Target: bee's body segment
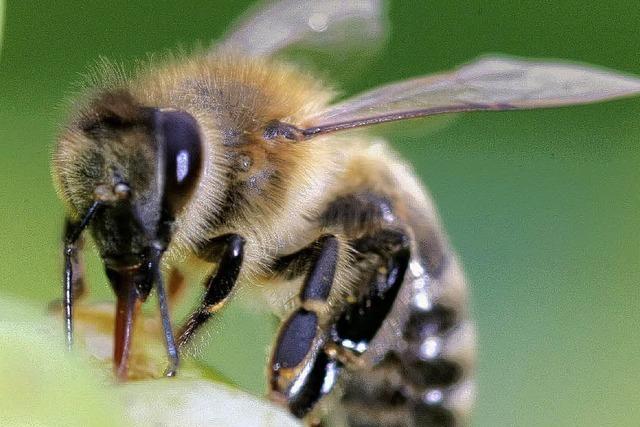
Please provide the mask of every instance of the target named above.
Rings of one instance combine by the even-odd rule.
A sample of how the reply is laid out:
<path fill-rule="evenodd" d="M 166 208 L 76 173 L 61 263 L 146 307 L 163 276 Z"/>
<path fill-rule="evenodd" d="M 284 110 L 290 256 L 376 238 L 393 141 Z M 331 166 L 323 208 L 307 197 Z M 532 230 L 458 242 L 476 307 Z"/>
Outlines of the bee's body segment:
<path fill-rule="evenodd" d="M 447 261 L 455 258 L 448 247 L 432 204 L 427 195 L 405 165 L 382 147 L 369 150 L 375 152 L 378 165 L 367 184 L 370 193 L 374 188 L 380 215 L 378 225 L 386 218 L 388 222 L 369 238 L 361 238 L 356 247 L 360 253 L 379 252 L 383 254 L 375 267 L 376 274 L 360 292 L 359 300 L 351 304 L 337 322 L 334 332 L 342 344 L 358 354 L 363 363 L 346 371 L 344 376 L 342 406 L 351 425 L 440 425 L 463 424 L 466 417 L 465 402 L 459 401 L 449 392 L 460 379 L 471 378 L 473 363 L 464 366 L 464 374 L 445 383 L 414 384 L 415 374 L 414 362 L 422 357 L 417 351 L 422 343 L 431 340 L 446 342 L 449 337 L 434 330 L 415 346 L 409 339 L 411 313 L 421 310 L 429 310 L 440 301 L 445 302 L 458 319 L 466 319 L 466 291 L 460 270 L 455 262 Z M 442 399 L 424 408 L 425 393 L 440 394 Z M 427 422 L 425 415 L 442 412 L 442 421 L 437 419 Z M 438 348 L 433 348 L 431 357 L 442 357 Z M 448 269 L 452 270 L 455 281 L 445 276 Z M 472 361 L 473 342 L 469 342 L 468 352 Z M 447 296 L 456 294 L 447 302 Z"/>
<path fill-rule="evenodd" d="M 384 8 L 379 0 L 317 2 L 313 0 L 280 0 L 256 11 L 212 51 L 149 64 L 129 78 L 107 66 L 87 89 L 60 135 L 53 159 L 53 178 L 69 217 L 65 241 L 64 306 L 67 336 L 71 341 L 73 299 L 83 288 L 79 233 L 88 226 L 118 300 L 114 353 L 118 377 L 126 380 L 134 316 L 153 288 L 157 291 L 169 362 L 168 376 L 176 373 L 179 354 L 200 327 L 222 307 L 237 287 L 260 283 L 267 304 L 284 319 L 268 365 L 270 397 L 301 417 L 320 417 L 342 426 L 445 426 L 465 424 L 473 401 L 474 328 L 467 315 L 467 290 L 460 265 L 449 246 L 431 200 L 409 167 L 388 149 L 385 143 L 364 133 L 342 131 L 382 123 L 450 112 L 525 109 L 588 103 L 640 94 L 640 79 L 580 64 L 495 57 L 483 58 L 451 72 L 392 83 L 332 105 L 334 93 L 315 77 L 288 63 L 268 58 L 287 46 L 322 34 L 327 40 L 344 40 L 328 30 L 360 29 L 366 40 L 381 35 Z M 179 293 L 185 280 L 179 270 L 195 266 L 194 259 L 214 270 L 205 272 L 206 292 L 200 305 L 185 322 L 175 343 L 166 300 Z M 161 263 L 172 271 L 165 297 Z"/>

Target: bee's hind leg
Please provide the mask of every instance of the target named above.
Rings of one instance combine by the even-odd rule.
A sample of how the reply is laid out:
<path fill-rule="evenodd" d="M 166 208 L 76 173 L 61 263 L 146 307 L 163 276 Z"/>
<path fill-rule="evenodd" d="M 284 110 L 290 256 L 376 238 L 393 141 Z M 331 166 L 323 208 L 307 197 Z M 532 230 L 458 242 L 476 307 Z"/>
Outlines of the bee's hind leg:
<path fill-rule="evenodd" d="M 378 331 L 391 309 L 402 284 L 410 259 L 409 239 L 403 231 L 396 229 L 382 229 L 375 233 L 363 236 L 352 243 L 354 248 L 361 256 L 376 255 L 377 262 L 369 266 L 368 271 L 363 271 L 363 279 L 357 293 L 357 300 L 348 304 L 344 309 L 333 326 L 331 333 L 331 337 L 334 343 L 356 355 L 362 354 Z"/>
<path fill-rule="evenodd" d="M 270 382 L 271 398 L 287 406 L 295 416 L 304 417 L 317 401 L 332 388 L 339 370 L 339 362 L 326 354 L 323 350 L 326 340 L 325 327 L 329 314 L 325 308 L 340 266 L 340 258 L 345 256 L 346 248 L 335 235 L 323 235 L 308 247 L 278 262 L 281 271 L 287 268 L 289 276 L 306 268 L 307 272 L 299 297 L 300 306 L 283 323 L 277 338 L 270 364 Z"/>
<path fill-rule="evenodd" d="M 300 307 L 284 322 L 277 339 L 270 365 L 271 372 L 270 385 L 272 398 L 286 404 L 295 416 L 304 417 L 322 397 L 330 392 L 337 380 L 343 364 L 357 363 L 358 350 L 363 351 L 370 339 L 374 336 L 390 309 L 401 285 L 409 260 L 409 240 L 402 231 L 390 230 L 380 230 L 371 236 L 366 236 L 351 242 L 351 246 L 365 256 L 375 253 L 378 262 L 368 274 L 362 275 L 364 291 L 360 291 L 361 297 L 349 304 L 343 302 L 337 314 L 328 314 L 325 309 L 339 268 L 361 269 L 357 264 L 347 266 L 339 261 L 346 257 L 347 248 L 334 235 L 324 235 L 308 247 L 278 263 L 291 273 L 298 272 L 305 266 L 308 270 L 299 297 Z M 353 273 L 360 276 L 363 272 L 357 271 Z M 336 306 L 338 301 L 331 301 Z"/>

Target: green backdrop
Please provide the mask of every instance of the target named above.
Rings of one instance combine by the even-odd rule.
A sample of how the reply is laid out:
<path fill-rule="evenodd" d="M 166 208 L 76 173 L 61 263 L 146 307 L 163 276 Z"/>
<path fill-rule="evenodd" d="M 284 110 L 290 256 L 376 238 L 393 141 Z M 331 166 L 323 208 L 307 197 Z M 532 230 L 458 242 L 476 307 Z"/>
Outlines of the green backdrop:
<path fill-rule="evenodd" d="M 640 422 L 640 153 L 640 99 L 549 111 L 471 114 L 461 117 L 434 133 L 406 132 L 393 136 L 393 145 L 409 158 L 432 192 L 452 240 L 464 262 L 471 287 L 473 312 L 479 331 L 478 398 L 474 426 L 637 426 Z M 212 40 L 247 6 L 247 1 L 170 2 L 165 0 L 36 2 L 15 0 L 7 4 L 0 67 L 0 297 L 15 296 L 41 306 L 59 295 L 61 272 L 59 246 L 62 210 L 50 184 L 49 159 L 58 121 L 64 116 L 63 102 L 86 69 L 100 54 L 127 63 L 147 53 Z M 463 2 L 397 2 L 391 5 L 392 34 L 388 46 L 364 71 L 338 82 L 347 94 L 386 82 L 453 67 L 486 52 L 581 60 L 640 75 L 640 4 L 637 0 L 493 1 L 476 0 Z M 242 387 L 258 393 L 263 389 L 264 360 L 274 325 L 236 304 L 211 331 L 212 343 L 200 356 L 235 380 Z M 111 297 L 95 256 L 91 261 L 90 277 L 94 301 Z"/>

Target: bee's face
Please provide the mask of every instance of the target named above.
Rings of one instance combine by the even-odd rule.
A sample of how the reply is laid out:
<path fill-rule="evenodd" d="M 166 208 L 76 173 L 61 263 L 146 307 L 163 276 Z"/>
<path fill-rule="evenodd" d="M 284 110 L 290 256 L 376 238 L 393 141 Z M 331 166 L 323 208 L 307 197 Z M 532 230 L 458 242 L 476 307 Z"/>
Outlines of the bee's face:
<path fill-rule="evenodd" d="M 200 136 L 198 125 L 190 114 L 180 111 L 167 111 L 137 104 L 130 94 L 124 91 L 112 91 L 98 96 L 82 111 L 60 138 L 54 160 L 59 173 L 59 187 L 77 213 L 85 212 L 96 200 L 102 203 L 91 224 L 92 234 L 107 268 L 121 268 L 141 264 L 152 245 L 163 244 L 169 237 L 162 228 L 172 222 L 176 212 L 184 205 L 197 180 L 201 169 Z"/>

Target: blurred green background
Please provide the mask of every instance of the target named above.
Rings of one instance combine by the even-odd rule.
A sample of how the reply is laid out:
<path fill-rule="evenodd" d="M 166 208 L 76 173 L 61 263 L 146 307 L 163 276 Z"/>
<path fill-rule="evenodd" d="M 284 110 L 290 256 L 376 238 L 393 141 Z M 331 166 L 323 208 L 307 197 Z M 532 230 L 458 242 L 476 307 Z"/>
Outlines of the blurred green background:
<path fill-rule="evenodd" d="M 394 147 L 408 157 L 433 193 L 452 241 L 464 261 L 472 292 L 472 308 L 479 332 L 478 399 L 474 422 L 478 426 L 637 426 L 640 422 L 640 173 L 640 99 L 558 110 L 466 115 L 435 133 L 405 132 L 392 137 Z M 59 242 L 62 211 L 50 183 L 49 158 L 57 127 L 64 114 L 63 103 L 90 64 L 100 55 L 129 64 L 148 53 L 215 39 L 250 2 L 101 1 L 52 2 L 8 1 L 0 62 L 0 297 L 12 295 L 40 306 L 59 296 L 61 271 Z M 362 72 L 337 83 L 348 94 L 394 80 L 450 68 L 487 52 L 585 61 L 640 75 L 640 3 L 636 0 L 532 2 L 475 0 L 464 2 L 395 2 L 390 7 L 392 30 L 387 48 Z M 200 356 L 244 387 L 259 394 L 264 388 L 265 359 L 274 324 L 235 303 L 211 331 L 211 342 Z M 91 296 L 95 301 L 111 297 L 95 256 L 90 261 Z"/>

